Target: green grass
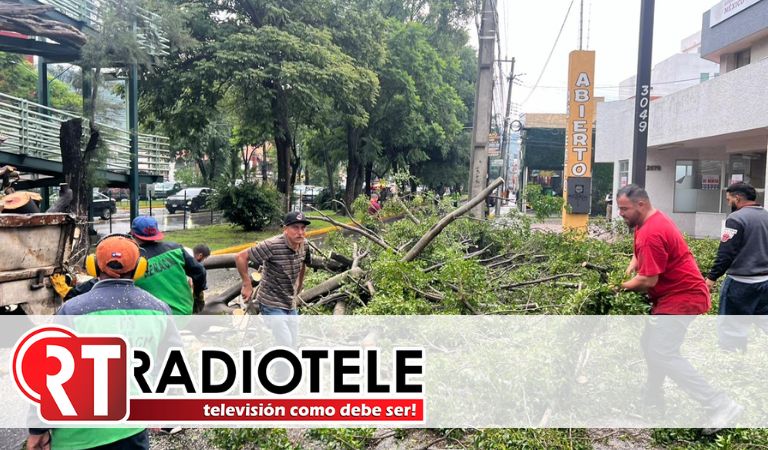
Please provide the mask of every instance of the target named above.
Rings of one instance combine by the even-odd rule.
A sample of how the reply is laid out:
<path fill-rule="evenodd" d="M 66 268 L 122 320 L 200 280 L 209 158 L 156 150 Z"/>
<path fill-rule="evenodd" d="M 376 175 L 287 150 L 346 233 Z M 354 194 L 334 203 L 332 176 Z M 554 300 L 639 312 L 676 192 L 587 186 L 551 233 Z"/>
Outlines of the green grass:
<path fill-rule="evenodd" d="M 237 227 L 227 224 L 217 224 L 208 226 L 200 227 L 184 230 L 171 231 L 165 232 L 165 240 L 176 242 L 187 247 L 191 247 L 203 243 L 207 244 L 212 251 L 228 247 L 262 240 L 280 233 L 279 227 L 277 227 L 259 232 L 246 232 Z"/>
<path fill-rule="evenodd" d="M 207 244 L 212 251 L 233 246 L 260 241 L 281 233 L 281 230 L 279 226 L 269 228 L 260 232 L 247 232 L 243 231 L 238 227 L 228 224 L 217 224 L 208 226 L 198 227 L 190 229 L 165 232 L 165 239 L 189 247 L 193 247 L 201 243 Z M 322 211 L 335 220 L 348 223 L 348 219 L 330 211 Z M 316 221 L 310 226 L 309 230 L 322 228 L 331 225 L 325 222 Z"/>

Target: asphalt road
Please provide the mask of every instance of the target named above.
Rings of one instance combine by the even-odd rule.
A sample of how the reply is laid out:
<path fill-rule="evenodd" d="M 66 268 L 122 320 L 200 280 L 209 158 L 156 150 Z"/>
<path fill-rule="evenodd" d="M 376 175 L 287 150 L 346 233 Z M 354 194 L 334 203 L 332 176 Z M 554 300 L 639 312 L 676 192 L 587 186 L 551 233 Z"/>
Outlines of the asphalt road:
<path fill-rule="evenodd" d="M 167 231 L 178 230 L 186 228 L 192 228 L 225 222 L 220 211 L 214 211 L 213 214 L 209 210 L 193 213 L 178 212 L 174 214 L 170 214 L 163 208 L 152 208 L 152 216 L 156 217 L 161 231 Z M 130 218 L 128 212 L 124 212 L 119 210 L 110 220 L 94 219 L 94 228 L 99 235 L 105 235 L 111 233 L 126 233 L 130 231 Z M 146 215 L 150 215 L 150 209 L 141 209 L 139 214 Z"/>

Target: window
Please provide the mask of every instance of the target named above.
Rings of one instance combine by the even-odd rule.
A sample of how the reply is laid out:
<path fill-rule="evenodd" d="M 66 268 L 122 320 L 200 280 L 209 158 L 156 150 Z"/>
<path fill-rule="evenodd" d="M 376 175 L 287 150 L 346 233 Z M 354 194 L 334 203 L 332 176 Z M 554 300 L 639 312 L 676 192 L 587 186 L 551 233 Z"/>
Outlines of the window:
<path fill-rule="evenodd" d="M 750 184 L 757 190 L 758 196 L 757 200 L 760 204 L 764 204 L 765 181 L 766 165 L 766 154 L 761 152 L 757 153 L 733 154 L 729 156 L 726 178 L 723 189 L 723 199 L 725 195 L 724 188 L 731 184 L 740 181 Z M 723 200 L 723 207 L 721 212 L 726 213 L 730 212 L 727 203 Z"/>
<path fill-rule="evenodd" d="M 723 161 L 695 160 L 681 160 L 676 163 L 675 177 L 674 212 L 719 212 L 721 208 L 721 194 L 723 187 L 722 179 L 723 171 Z"/>
<path fill-rule="evenodd" d="M 739 68 L 750 64 L 751 56 L 751 49 L 747 49 L 736 53 L 736 64 L 735 68 Z"/>
<path fill-rule="evenodd" d="M 629 160 L 619 160 L 619 188 L 623 188 L 625 186 L 629 184 Z"/>

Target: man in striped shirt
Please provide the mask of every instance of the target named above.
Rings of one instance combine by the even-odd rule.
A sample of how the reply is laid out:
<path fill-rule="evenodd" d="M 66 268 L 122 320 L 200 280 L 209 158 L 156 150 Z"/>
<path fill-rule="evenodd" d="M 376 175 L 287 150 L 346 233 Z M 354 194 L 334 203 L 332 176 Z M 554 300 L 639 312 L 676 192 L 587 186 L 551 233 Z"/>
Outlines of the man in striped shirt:
<path fill-rule="evenodd" d="M 247 263 L 252 262 L 257 266 L 263 266 L 262 279 L 255 299 L 259 305 L 261 314 L 267 316 L 296 316 L 297 312 L 294 298 L 302 289 L 306 266 L 317 268 L 325 267 L 322 260 L 313 258 L 305 241 L 307 227 L 310 223 L 301 212 L 292 211 L 283 218 L 283 233 L 259 243 L 237 254 L 235 259 L 237 268 L 242 280 L 241 296 L 247 301 L 251 298 L 253 291 Z M 278 344 L 289 346 L 295 345 L 297 332 L 294 320 L 278 320 L 273 327 L 273 333 Z"/>

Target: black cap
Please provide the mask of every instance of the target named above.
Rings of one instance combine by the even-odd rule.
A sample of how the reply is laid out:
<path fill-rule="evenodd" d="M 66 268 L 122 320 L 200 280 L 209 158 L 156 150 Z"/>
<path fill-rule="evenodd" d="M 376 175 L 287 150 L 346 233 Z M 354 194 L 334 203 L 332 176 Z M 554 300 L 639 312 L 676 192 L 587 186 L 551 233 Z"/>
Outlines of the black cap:
<path fill-rule="evenodd" d="M 306 225 L 310 225 L 312 223 L 304 217 L 306 216 L 301 212 L 296 211 L 292 211 L 285 215 L 283 222 L 283 226 L 288 226 L 297 223 L 301 223 Z"/>

